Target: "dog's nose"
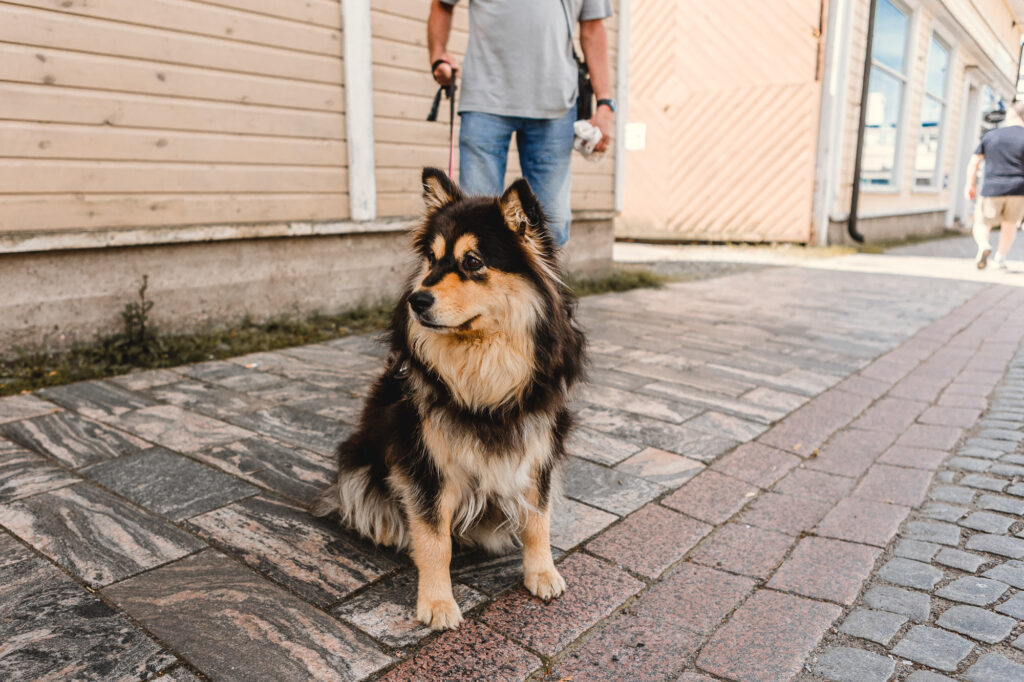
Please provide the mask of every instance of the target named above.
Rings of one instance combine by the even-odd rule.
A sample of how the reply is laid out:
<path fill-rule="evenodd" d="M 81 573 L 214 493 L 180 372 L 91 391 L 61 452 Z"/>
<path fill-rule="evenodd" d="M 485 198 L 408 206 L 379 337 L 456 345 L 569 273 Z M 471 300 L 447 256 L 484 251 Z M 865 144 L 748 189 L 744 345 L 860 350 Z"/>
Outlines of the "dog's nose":
<path fill-rule="evenodd" d="M 435 300 L 432 294 L 426 291 L 418 291 L 409 296 L 409 304 L 416 313 L 421 314 L 425 312 L 433 305 Z"/>

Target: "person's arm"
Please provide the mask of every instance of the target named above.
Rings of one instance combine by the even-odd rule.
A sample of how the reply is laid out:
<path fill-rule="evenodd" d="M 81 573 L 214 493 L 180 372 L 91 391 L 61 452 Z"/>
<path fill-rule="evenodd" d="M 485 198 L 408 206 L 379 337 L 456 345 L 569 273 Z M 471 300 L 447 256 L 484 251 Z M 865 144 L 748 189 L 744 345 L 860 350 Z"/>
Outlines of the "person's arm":
<path fill-rule="evenodd" d="M 580 21 L 580 39 L 584 60 L 588 67 L 596 99 L 612 99 L 610 72 L 606 30 L 602 19 Z M 613 138 L 613 113 L 609 106 L 603 105 L 596 108 L 590 122 L 602 131 L 602 139 L 595 147 L 595 152 L 602 152 L 608 149 Z"/>
<path fill-rule="evenodd" d="M 450 34 L 454 6 L 437 0 L 432 1 L 427 23 L 427 41 L 430 63 L 432 64 L 441 58 L 447 62 L 439 64 L 432 74 L 435 80 L 441 85 L 449 85 L 453 68 L 457 68 L 456 60 L 446 52 L 447 44 Z"/>
<path fill-rule="evenodd" d="M 979 167 L 984 158 L 983 154 L 975 153 L 971 158 L 968 166 L 966 183 L 964 192 L 967 199 L 973 201 L 977 196 L 977 176 Z"/>

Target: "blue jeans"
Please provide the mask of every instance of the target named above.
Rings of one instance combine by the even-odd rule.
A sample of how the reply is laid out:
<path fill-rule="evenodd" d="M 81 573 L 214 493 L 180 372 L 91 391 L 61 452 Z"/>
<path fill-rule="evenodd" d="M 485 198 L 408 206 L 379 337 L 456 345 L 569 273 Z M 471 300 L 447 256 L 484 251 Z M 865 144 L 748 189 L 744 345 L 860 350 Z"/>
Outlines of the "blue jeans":
<path fill-rule="evenodd" d="M 573 125 L 576 115 L 575 107 L 559 119 L 538 119 L 495 115 L 481 112 L 462 112 L 459 141 L 460 155 L 459 182 L 465 193 L 479 195 L 500 195 L 504 188 L 504 179 L 511 136 L 515 134 L 523 174 L 538 198 L 548 219 L 548 226 L 556 246 L 561 247 L 568 243 L 571 218 L 570 195 L 570 164 L 574 134 Z"/>

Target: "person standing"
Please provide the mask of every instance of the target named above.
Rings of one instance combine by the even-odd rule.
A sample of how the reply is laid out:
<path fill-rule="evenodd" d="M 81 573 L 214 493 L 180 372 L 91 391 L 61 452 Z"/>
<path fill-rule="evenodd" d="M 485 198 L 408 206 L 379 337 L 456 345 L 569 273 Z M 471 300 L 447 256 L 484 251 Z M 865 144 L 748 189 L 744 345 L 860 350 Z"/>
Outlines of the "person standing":
<path fill-rule="evenodd" d="M 459 185 L 469 194 L 500 195 L 503 189 L 510 139 L 515 134 L 521 170 L 537 195 L 549 220 L 549 227 L 556 246 L 561 247 L 568 243 L 571 218 L 570 193 L 570 165 L 576 115 L 578 71 L 573 55 L 571 37 L 576 24 L 580 24 L 580 42 L 598 104 L 589 122 L 601 130 L 602 138 L 594 150 L 599 153 L 608 149 L 612 137 L 615 102 L 611 95 L 607 34 L 602 20 L 612 14 L 610 0 L 469 0 L 469 40 L 459 88 Z M 456 0 L 432 0 L 427 27 L 428 52 L 434 79 L 441 85 L 449 85 L 456 60 L 446 51 Z"/>
<path fill-rule="evenodd" d="M 1005 126 L 990 131 L 984 135 L 969 163 L 965 195 L 971 202 L 977 198 L 977 175 L 979 166 L 984 160 L 984 175 L 981 193 L 975 209 L 973 234 L 978 247 L 976 262 L 978 269 L 984 269 L 991 253 L 990 232 L 992 227 L 1000 226 L 1000 240 L 993 261 L 998 269 L 1006 269 L 1006 257 L 1015 239 L 1018 224 L 1024 217 L 1024 101 L 1015 101 L 1006 112 Z"/>

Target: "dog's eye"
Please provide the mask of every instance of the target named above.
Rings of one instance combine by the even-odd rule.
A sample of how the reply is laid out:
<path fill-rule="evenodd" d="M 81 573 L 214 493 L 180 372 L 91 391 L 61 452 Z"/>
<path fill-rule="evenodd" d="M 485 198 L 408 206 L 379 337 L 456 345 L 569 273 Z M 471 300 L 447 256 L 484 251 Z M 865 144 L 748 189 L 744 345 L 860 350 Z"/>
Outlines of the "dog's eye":
<path fill-rule="evenodd" d="M 469 272 L 480 270 L 483 266 L 483 262 L 475 256 L 471 254 L 467 254 L 463 259 L 462 264 L 464 269 Z"/>
<path fill-rule="evenodd" d="M 426 257 L 428 263 L 431 267 L 435 265 L 437 259 L 436 259 L 435 255 L 431 252 L 429 253 L 428 253 Z"/>

